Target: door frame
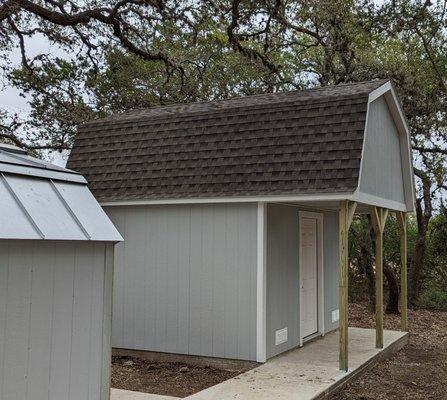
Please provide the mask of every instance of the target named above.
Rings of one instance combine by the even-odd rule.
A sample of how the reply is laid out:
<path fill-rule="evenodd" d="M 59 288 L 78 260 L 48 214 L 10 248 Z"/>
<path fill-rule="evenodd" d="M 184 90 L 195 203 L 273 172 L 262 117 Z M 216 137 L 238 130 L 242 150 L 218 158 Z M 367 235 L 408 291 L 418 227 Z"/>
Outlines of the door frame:
<path fill-rule="evenodd" d="M 299 334 L 300 346 L 303 346 L 303 343 L 318 336 L 324 336 L 325 332 L 324 321 L 324 282 L 323 245 L 323 231 L 324 227 L 323 222 L 323 213 L 304 211 L 299 211 L 299 289 Z M 301 289 L 302 285 L 302 253 L 301 248 L 302 226 L 302 218 L 309 218 L 316 219 L 317 223 L 317 280 L 318 296 L 317 294 L 318 302 L 318 314 L 317 318 L 318 324 L 318 329 L 316 333 L 304 339 L 302 334 L 303 330 L 302 315 L 303 315 L 302 308 L 303 301 L 302 300 L 302 293 Z"/>

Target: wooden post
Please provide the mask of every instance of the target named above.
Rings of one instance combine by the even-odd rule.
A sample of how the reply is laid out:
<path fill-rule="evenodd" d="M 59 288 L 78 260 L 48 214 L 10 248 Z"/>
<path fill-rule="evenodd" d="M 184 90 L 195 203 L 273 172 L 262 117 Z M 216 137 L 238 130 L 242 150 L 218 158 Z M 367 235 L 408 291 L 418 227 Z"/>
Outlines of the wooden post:
<path fill-rule="evenodd" d="M 345 200 L 340 202 L 339 221 L 339 297 L 340 325 L 339 330 L 340 334 L 339 341 L 339 368 L 343 371 L 348 371 L 348 233 L 355 211 L 356 203 Z"/>
<path fill-rule="evenodd" d="M 407 293 L 407 240 L 406 217 L 406 212 L 397 212 L 396 214 L 397 224 L 399 229 L 400 235 L 400 242 L 401 264 L 401 290 L 400 294 L 401 310 L 401 330 L 407 333 L 408 329 L 408 316 Z"/>
<path fill-rule="evenodd" d="M 376 275 L 375 317 L 376 321 L 376 348 L 383 348 L 383 232 L 388 214 L 388 210 L 378 207 L 374 207 L 372 210 L 372 218 L 375 234 L 375 253 Z"/>

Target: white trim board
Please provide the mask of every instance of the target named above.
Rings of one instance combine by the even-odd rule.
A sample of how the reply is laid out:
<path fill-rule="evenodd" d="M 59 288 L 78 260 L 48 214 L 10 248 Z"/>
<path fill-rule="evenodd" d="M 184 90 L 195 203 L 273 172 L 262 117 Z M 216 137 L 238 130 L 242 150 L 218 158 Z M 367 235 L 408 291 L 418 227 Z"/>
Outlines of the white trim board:
<path fill-rule="evenodd" d="M 267 243 L 267 205 L 263 202 L 259 202 L 257 208 L 257 290 L 256 297 L 257 301 L 256 328 L 256 362 L 266 362 L 266 267 L 267 259 L 266 255 Z"/>
<path fill-rule="evenodd" d="M 386 199 L 358 191 L 350 200 L 355 202 L 373 206 L 381 207 L 386 208 L 390 210 L 397 211 L 407 211 L 407 206 L 403 203 L 398 202 L 391 200 Z"/>
<path fill-rule="evenodd" d="M 112 201 L 100 202 L 100 206 L 126 206 L 149 205 L 189 204 L 201 204 L 224 203 L 245 203 L 249 202 L 253 203 L 264 202 L 289 202 L 328 201 L 337 201 L 349 199 L 354 195 L 351 191 L 346 193 L 328 194 L 300 195 L 265 196 L 230 197 L 197 198 L 166 199 L 148 200 L 134 200 Z"/>
<path fill-rule="evenodd" d="M 302 283 L 302 253 L 301 248 L 302 226 L 302 218 L 314 218 L 317 222 L 317 242 L 318 252 L 317 256 L 318 268 L 318 331 L 308 339 L 309 340 L 317 336 L 324 336 L 325 334 L 324 289 L 324 264 L 323 255 L 324 251 L 323 240 L 323 233 L 324 226 L 322 213 L 303 211 L 299 211 L 299 307 L 300 311 L 299 332 L 299 345 L 302 347 L 305 341 L 303 336 L 302 321 L 301 316 L 303 315 L 302 310 L 302 293 L 301 289 Z"/>

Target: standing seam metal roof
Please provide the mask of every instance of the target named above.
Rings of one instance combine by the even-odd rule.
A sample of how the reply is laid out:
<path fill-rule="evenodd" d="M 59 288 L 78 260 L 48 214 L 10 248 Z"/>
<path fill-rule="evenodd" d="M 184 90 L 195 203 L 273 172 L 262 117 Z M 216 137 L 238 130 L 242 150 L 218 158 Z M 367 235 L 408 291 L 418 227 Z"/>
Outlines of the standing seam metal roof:
<path fill-rule="evenodd" d="M 19 149 L 5 145 L 0 145 L 0 239 L 74 240 L 109 241 L 121 241 L 122 238 L 89 190 L 84 178 L 76 172 L 50 164 L 27 155 Z"/>

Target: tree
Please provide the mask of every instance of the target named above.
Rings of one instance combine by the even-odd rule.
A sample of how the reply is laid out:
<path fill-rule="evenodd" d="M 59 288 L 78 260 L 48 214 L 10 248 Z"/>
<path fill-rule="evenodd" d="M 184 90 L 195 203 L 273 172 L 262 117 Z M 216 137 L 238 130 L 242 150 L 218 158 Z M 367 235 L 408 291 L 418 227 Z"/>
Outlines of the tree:
<path fill-rule="evenodd" d="M 177 102 L 222 98 L 239 95 L 381 78 L 392 78 L 402 99 L 412 137 L 418 193 L 416 204 L 418 235 L 409 263 L 410 304 L 415 306 L 423 284 L 430 221 L 436 213 L 434 206 L 445 190 L 447 115 L 447 38 L 446 1 L 389 0 L 377 3 L 371 0 L 258 0 L 187 0 L 96 0 L 89 2 L 81 0 L 6 0 L 0 7 L 0 43 L 5 50 L 2 55 L 3 78 L 30 96 L 31 116 L 26 122 L 5 113 L 1 114 L 0 136 L 29 148 L 69 149 L 78 124 L 89 119 L 130 108 Z M 29 58 L 25 39 L 37 33 L 71 55 L 64 59 L 44 54 Z M 6 52 L 17 44 L 22 54 L 22 68 L 14 70 L 8 65 Z M 393 270 L 389 269 L 386 276 L 393 282 Z"/>

